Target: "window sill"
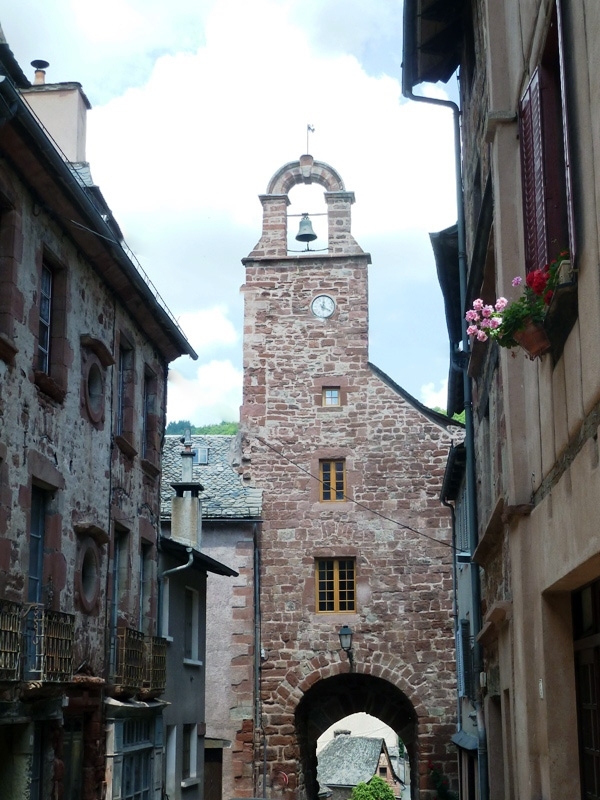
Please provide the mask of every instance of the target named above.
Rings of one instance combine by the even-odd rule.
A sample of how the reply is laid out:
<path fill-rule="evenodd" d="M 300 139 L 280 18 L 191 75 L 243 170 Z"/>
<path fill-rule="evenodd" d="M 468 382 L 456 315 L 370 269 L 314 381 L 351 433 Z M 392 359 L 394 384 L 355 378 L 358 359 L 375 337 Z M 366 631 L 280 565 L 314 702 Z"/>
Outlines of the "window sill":
<path fill-rule="evenodd" d="M 42 392 L 56 402 L 62 404 L 66 395 L 66 389 L 58 384 L 51 376 L 44 372 L 40 371 L 34 371 L 34 383 Z"/>
<path fill-rule="evenodd" d="M 140 464 L 144 472 L 149 476 L 154 479 L 159 476 L 161 471 L 159 467 L 157 466 L 151 461 L 145 458 L 141 458 Z"/>
<path fill-rule="evenodd" d="M 338 412 L 342 411 L 344 407 L 340 405 L 336 406 L 318 406 L 317 408 L 318 412 Z"/>
<path fill-rule="evenodd" d="M 203 666 L 203 661 L 192 659 L 184 658 L 183 661 L 184 665 L 200 668 Z"/>
<path fill-rule="evenodd" d="M 3 333 L 0 333 L 0 359 L 10 365 L 14 364 L 14 356 L 18 353 L 18 349 L 13 340 Z"/>
<path fill-rule="evenodd" d="M 125 456 L 131 460 L 137 455 L 137 451 L 125 436 L 117 435 L 114 440 L 116 445 L 119 449 Z"/>
<path fill-rule="evenodd" d="M 181 788 L 186 788 L 196 786 L 200 783 L 200 778 L 197 776 L 193 777 L 187 778 L 181 781 Z"/>

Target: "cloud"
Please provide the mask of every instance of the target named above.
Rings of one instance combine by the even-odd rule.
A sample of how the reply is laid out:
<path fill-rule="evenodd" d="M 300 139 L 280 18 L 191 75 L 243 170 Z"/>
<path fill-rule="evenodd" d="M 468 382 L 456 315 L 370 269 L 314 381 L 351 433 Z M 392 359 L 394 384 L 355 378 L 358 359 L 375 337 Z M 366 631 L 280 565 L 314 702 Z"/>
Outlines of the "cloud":
<path fill-rule="evenodd" d="M 201 364 L 226 363 L 241 369 L 242 301 L 238 290 L 245 280 L 241 261 L 259 240 L 262 223 L 259 197 L 276 169 L 306 151 L 306 123 L 316 126 L 308 144 L 315 157 L 335 167 L 357 199 L 352 209 L 354 237 L 373 257 L 370 285 L 371 359 L 411 393 L 447 374 L 447 341 L 441 297 L 427 232 L 447 227 L 456 221 L 452 116 L 449 110 L 406 101 L 400 94 L 401 5 L 378 0 L 219 0 L 109 0 L 104 6 L 82 0 L 55 0 L 42 6 L 35 0 L 22 0 L 3 11 L 3 29 L 18 58 L 48 57 L 48 81 L 79 80 L 95 106 L 88 118 L 88 158 L 95 178 L 141 263 L 201 356 Z M 292 188 L 290 211 L 325 211 L 321 187 L 308 197 L 301 186 Z M 197 363 L 177 363 L 174 370 L 195 386 Z M 323 246 L 324 218 L 315 217 L 312 222 Z M 415 337 L 426 313 L 427 336 Z M 49 50 L 29 50 L 34 39 Z M 430 87 L 429 93 L 444 97 L 441 87 Z M 292 219 L 291 242 L 298 222 Z M 174 389 L 171 404 L 179 403 Z"/>
<path fill-rule="evenodd" d="M 210 424 L 222 421 L 237 421 L 239 417 L 239 410 L 242 400 L 242 372 L 229 361 L 218 361 L 214 360 L 199 366 L 193 379 L 185 377 L 178 368 L 179 359 L 169 370 L 167 416 L 169 421 L 189 420 L 194 424 Z"/>
<path fill-rule="evenodd" d="M 448 397 L 448 379 L 446 379 L 440 383 L 437 390 L 433 382 L 426 384 L 421 387 L 421 400 L 427 407 L 434 408 L 434 407 L 446 409 Z"/>
<path fill-rule="evenodd" d="M 238 343 L 239 336 L 227 314 L 228 310 L 223 306 L 182 313 L 177 320 L 186 333 L 188 339 L 199 356 L 219 348 L 230 348 Z"/>

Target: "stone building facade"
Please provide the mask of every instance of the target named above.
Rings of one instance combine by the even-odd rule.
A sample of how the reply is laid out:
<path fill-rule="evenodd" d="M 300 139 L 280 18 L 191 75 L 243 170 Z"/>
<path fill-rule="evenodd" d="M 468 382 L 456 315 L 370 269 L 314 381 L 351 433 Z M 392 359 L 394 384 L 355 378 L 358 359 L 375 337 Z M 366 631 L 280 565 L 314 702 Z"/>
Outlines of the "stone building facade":
<path fill-rule="evenodd" d="M 231 567 L 229 573 L 218 572 L 214 564 L 205 564 L 206 600 L 205 622 L 206 644 L 203 673 L 206 688 L 202 722 L 206 728 L 203 737 L 204 800 L 222 800 L 240 795 L 239 781 L 243 779 L 241 761 L 252 740 L 252 721 L 255 707 L 256 663 L 255 633 L 257 616 L 254 575 L 256 567 L 255 535 L 261 512 L 261 490 L 242 484 L 239 473 L 239 448 L 236 436 L 214 435 L 191 435 L 188 442 L 193 454 L 192 481 L 202 487 L 198 493 L 201 505 L 201 551 L 204 558 Z M 161 465 L 162 472 L 161 539 L 164 550 L 174 535 L 172 513 L 173 483 L 181 480 L 182 441 L 180 436 L 165 436 Z M 173 673 L 172 684 L 167 686 L 167 700 L 172 685 L 172 697 L 179 697 L 180 671 Z M 176 609 L 170 616 L 176 619 Z"/>
<path fill-rule="evenodd" d="M 438 498 L 451 436 L 451 421 L 422 405 L 368 361 L 368 312 L 367 279 L 369 259 L 351 235 L 350 212 L 354 198 L 333 168 L 307 155 L 282 167 L 273 177 L 262 201 L 264 216 L 262 238 L 245 262 L 244 396 L 241 417 L 243 482 L 263 489 L 262 522 L 258 533 L 260 620 L 260 703 L 254 720 L 253 747 L 242 752 L 244 777 L 237 796 L 262 793 L 265 781 L 271 796 L 317 798 L 316 738 L 332 724 L 351 713 L 365 710 L 389 724 L 403 740 L 410 754 L 414 797 L 429 797 L 428 761 L 436 760 L 452 779 L 455 769 L 450 737 L 454 731 L 455 687 L 452 600 L 450 518 Z M 288 255 L 286 210 L 294 185 L 313 182 L 323 187 L 328 221 L 328 252 Z M 353 629 L 352 665 L 340 650 L 338 630 L 344 624 Z"/>
<path fill-rule="evenodd" d="M 424 80 L 445 80 L 460 66 L 466 291 L 460 303 L 452 278 L 445 282 L 452 344 L 460 342 L 460 320 L 477 296 L 491 303 L 500 295 L 513 300 L 518 294 L 511 281 L 541 269 L 567 251 L 568 261 L 542 324 L 550 349 L 531 361 L 520 348 L 499 348 L 493 339 L 470 346 L 467 391 L 472 391 L 477 519 L 471 568 L 482 570 L 481 626 L 473 632 L 483 649 L 480 735 L 489 762 L 477 785 L 464 781 L 462 797 L 523 798 L 600 797 L 598 684 L 600 555 L 596 515 L 600 479 L 598 449 L 600 374 L 597 345 L 600 326 L 600 301 L 597 167 L 600 148 L 600 116 L 597 35 L 600 17 L 598 4 L 589 0 L 536 0 L 499 3 L 472 0 L 454 21 L 437 16 L 434 2 L 405 2 L 405 69 L 411 89 Z M 465 397 L 455 391 L 449 397 L 449 411 L 461 409 Z M 456 273 L 457 252 L 445 262 L 447 274 Z M 440 47 L 431 48 L 434 35 Z"/>
<path fill-rule="evenodd" d="M 119 229 L 97 187 L 92 184 L 85 158 L 85 111 L 88 104 L 79 84 L 44 85 L 42 73 L 31 87 L 0 34 L 0 118 L 0 606 L 0 777 L 3 796 L 21 800 L 133 798 L 132 775 L 137 772 L 149 798 L 162 796 L 162 704 L 156 699 L 164 687 L 164 646 L 157 638 L 156 560 L 159 513 L 159 456 L 164 424 L 167 363 L 182 354 L 195 355 L 173 318 L 124 250 Z M 43 93 L 73 136 L 51 140 L 30 108 Z M 51 112 L 46 125 L 53 131 Z"/>

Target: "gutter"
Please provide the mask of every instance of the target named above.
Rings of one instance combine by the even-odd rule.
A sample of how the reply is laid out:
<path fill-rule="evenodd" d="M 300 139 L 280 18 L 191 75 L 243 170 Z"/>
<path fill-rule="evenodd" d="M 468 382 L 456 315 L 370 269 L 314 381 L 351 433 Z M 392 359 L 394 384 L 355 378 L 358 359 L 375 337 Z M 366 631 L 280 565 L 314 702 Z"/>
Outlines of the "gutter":
<path fill-rule="evenodd" d="M 191 567 L 193 563 L 194 559 L 194 555 L 192 547 L 186 547 L 186 551 L 188 554 L 188 559 L 187 563 L 178 566 L 173 568 L 168 569 L 161 574 L 159 579 L 161 582 L 167 577 L 173 574 L 187 569 Z"/>
<path fill-rule="evenodd" d="M 404 60 L 402 74 L 402 94 L 409 99 L 450 109 L 453 115 L 458 248 L 460 298 L 462 325 L 462 352 L 450 353 L 457 369 L 462 369 L 465 413 L 466 489 L 467 519 L 471 556 L 475 552 L 478 542 L 473 412 L 472 387 L 468 372 L 469 339 L 466 332 L 467 325 L 464 316 L 467 299 L 467 272 L 465 218 L 462 184 L 460 109 L 453 101 L 415 95 L 413 91 L 414 85 L 412 70 L 416 58 L 415 23 L 413 16 L 415 1 L 406 0 L 404 17 Z M 477 689 L 476 708 L 478 737 L 477 754 L 479 800 L 489 800 L 487 736 L 482 703 L 482 687 L 479 679 Z M 481 604 L 481 591 L 479 566 L 471 560 L 470 567 L 474 645 L 473 649 L 475 678 L 480 678 L 483 664 L 481 645 L 477 638 L 482 627 Z"/>
<path fill-rule="evenodd" d="M 186 354 L 196 361 L 198 357 L 159 294 L 152 291 L 149 278 L 141 274 L 126 254 L 121 245 L 115 238 L 111 229 L 89 197 L 87 193 L 75 178 L 68 164 L 52 144 L 37 120 L 28 108 L 12 81 L 5 76 L 0 75 L 0 96 L 5 103 L 0 105 L 0 126 L 14 118 L 18 120 L 28 135 L 35 143 L 65 191 L 78 210 L 90 224 L 91 233 L 100 237 L 110 248 L 111 255 L 118 263 L 122 271 L 146 304 L 156 307 L 162 328 L 181 355 Z"/>

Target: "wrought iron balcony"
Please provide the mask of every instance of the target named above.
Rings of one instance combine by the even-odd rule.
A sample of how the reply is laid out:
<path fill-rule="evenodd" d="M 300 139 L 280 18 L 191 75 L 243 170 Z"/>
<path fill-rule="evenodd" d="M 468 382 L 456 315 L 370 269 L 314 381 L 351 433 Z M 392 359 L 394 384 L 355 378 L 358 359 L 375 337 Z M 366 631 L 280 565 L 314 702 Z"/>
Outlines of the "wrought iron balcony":
<path fill-rule="evenodd" d="M 114 661 L 113 680 L 116 690 L 129 693 L 136 693 L 142 689 L 145 676 L 145 646 L 143 633 L 125 626 L 118 626 L 114 644 Z"/>
<path fill-rule="evenodd" d="M 144 691 L 149 694 L 161 694 L 165 691 L 166 685 L 166 671 L 167 643 L 166 639 L 159 637 L 147 636 L 145 640 L 146 650 L 146 675 L 144 683 Z"/>
<path fill-rule="evenodd" d="M 39 604 L 26 606 L 23 617 L 24 655 L 23 679 L 27 681 L 38 681 L 44 683 L 65 683 L 72 680 L 73 672 L 74 615 L 50 610 Z"/>
<path fill-rule="evenodd" d="M 0 599 L 0 682 L 10 682 L 19 680 L 22 649 L 22 608 L 21 604 Z"/>

